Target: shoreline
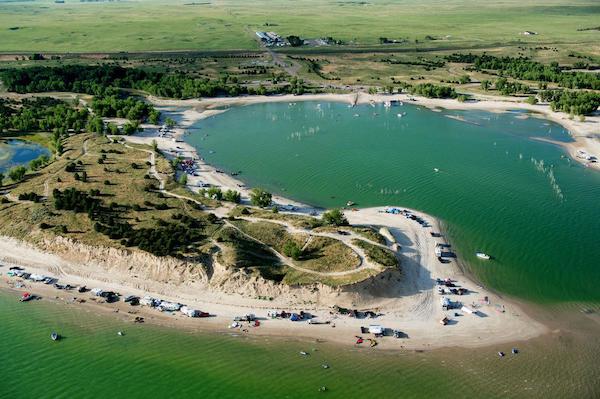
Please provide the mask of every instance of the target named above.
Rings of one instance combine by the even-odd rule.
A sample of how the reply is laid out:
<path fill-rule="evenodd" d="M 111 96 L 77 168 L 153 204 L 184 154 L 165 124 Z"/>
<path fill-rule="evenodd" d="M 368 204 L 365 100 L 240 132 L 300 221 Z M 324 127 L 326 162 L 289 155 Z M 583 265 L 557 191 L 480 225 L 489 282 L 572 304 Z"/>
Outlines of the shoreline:
<path fill-rule="evenodd" d="M 472 348 L 525 340 L 549 333 L 548 328 L 522 312 L 518 301 L 513 301 L 483 287 L 456 261 L 449 265 L 439 263 L 433 251 L 436 241 L 429 236 L 429 230 L 407 224 L 403 217 L 381 213 L 382 207 L 345 211 L 352 225 L 375 225 L 389 228 L 401 247 L 404 280 L 398 284 L 388 284 L 383 288 L 391 290 L 378 302 L 368 295 L 352 304 L 358 309 L 381 308 L 385 314 L 379 318 L 361 320 L 332 315 L 329 307 L 315 305 L 301 306 L 295 295 L 271 302 L 261 301 L 235 293 L 213 292 L 193 293 L 191 288 L 149 281 L 146 285 L 151 289 L 142 290 L 126 280 L 119 280 L 100 270 L 78 274 L 75 267 L 41 267 L 34 269 L 41 273 L 59 270 L 62 283 L 96 285 L 103 288 L 142 296 L 147 294 L 185 303 L 217 316 L 209 319 L 189 319 L 179 314 L 175 317 L 177 326 L 172 323 L 174 316 L 164 316 L 154 310 L 135 308 L 155 323 L 175 327 L 204 329 L 217 332 L 232 331 L 226 328 L 234 316 L 252 312 L 262 317 L 270 310 L 278 309 L 310 311 L 318 316 L 317 320 L 335 322 L 335 328 L 325 325 L 298 324 L 285 320 L 268 320 L 259 328 L 249 330 L 257 335 L 319 339 L 340 344 L 351 344 L 361 325 L 377 324 L 407 332 L 409 339 L 382 338 L 378 340 L 378 348 L 419 350 L 452 347 Z M 145 131 L 135 136 L 123 136 L 127 142 L 149 144 L 156 139 L 160 151 L 169 158 L 180 155 L 193 158 L 198 167 L 198 176 L 189 175 L 188 188 L 194 190 L 198 181 L 241 192 L 244 202 L 248 202 L 249 190 L 243 182 L 226 173 L 221 173 L 202 159 L 194 148 L 182 140 L 187 128 L 201 120 L 227 110 L 214 108 L 230 105 L 245 105 L 262 102 L 333 101 L 363 104 L 397 99 L 433 109 L 481 109 L 499 113 L 522 107 L 538 113 L 537 107 L 519 103 L 495 102 L 460 103 L 455 100 L 424 99 L 403 95 L 389 95 L 322 94 L 301 96 L 245 97 L 202 100 L 150 100 L 178 122 L 172 137 L 158 137 L 157 126 L 145 125 Z M 440 326 L 439 320 L 450 313 L 441 311 L 435 278 L 449 278 L 470 290 L 471 294 L 461 299 L 469 306 L 476 307 L 485 315 L 481 317 L 451 312 L 452 325 Z M 291 204 L 297 207 L 296 214 L 319 213 L 319 209 L 275 195 L 272 200 L 279 205 Z M 359 283 L 364 290 L 380 293 L 383 285 L 371 280 L 368 284 Z M 421 212 L 412 211 L 431 222 L 433 230 L 441 232 L 439 221 Z M 209 210 L 219 216 L 224 217 L 231 208 L 223 206 Z M 13 260 L 20 258 L 31 268 L 32 262 L 27 262 L 27 253 L 32 249 L 25 249 L 23 257 L 12 252 Z M 6 247 L 11 241 L 0 237 L 0 252 L 6 254 Z M 165 295 L 180 289 L 182 293 Z M 483 303 L 484 296 L 489 298 L 488 304 Z M 190 107 L 182 111 L 180 107 Z"/>
<path fill-rule="evenodd" d="M 493 112 L 507 112 L 518 109 L 529 111 L 536 117 L 542 117 L 558 124 L 567 130 L 572 138 L 573 142 L 560 143 L 572 159 L 583 165 L 600 171 L 600 161 L 594 163 L 588 162 L 578 156 L 578 151 L 582 151 L 600 160 L 600 115 L 587 116 L 584 122 L 569 119 L 569 115 L 563 112 L 555 112 L 551 110 L 549 104 L 530 104 L 520 101 L 516 98 L 485 95 L 474 95 L 471 101 L 460 102 L 455 99 L 441 99 L 429 98 L 405 94 L 369 94 L 361 92 L 341 94 L 326 93 L 320 94 L 260 96 L 250 96 L 179 100 L 160 99 L 153 96 L 147 96 L 148 101 L 158 106 L 175 107 L 191 107 L 187 112 L 185 128 L 196 122 L 224 111 L 214 109 L 219 107 L 240 106 L 262 103 L 310 101 L 329 101 L 347 103 L 351 105 L 378 103 L 395 100 L 426 107 L 434 111 L 441 108 L 448 110 L 479 110 Z"/>
<path fill-rule="evenodd" d="M 208 312 L 215 317 L 203 319 L 191 319 L 177 312 L 160 312 L 151 308 L 139 306 L 132 307 L 122 301 L 101 305 L 108 313 L 117 311 L 122 315 L 133 310 L 136 316 L 143 316 L 149 323 L 187 330 L 191 329 L 222 333 L 244 332 L 250 335 L 315 339 L 346 346 L 353 345 L 357 335 L 371 339 L 371 334 L 361 334 L 360 326 L 378 325 L 399 330 L 407 335 L 407 339 L 377 338 L 379 350 L 427 350 L 452 347 L 471 348 L 486 347 L 531 339 L 548 333 L 549 329 L 523 312 L 517 302 L 502 297 L 480 286 L 466 275 L 455 262 L 448 264 L 439 263 L 434 253 L 435 240 L 430 238 L 429 231 L 410 219 L 380 212 L 384 208 L 369 208 L 347 214 L 350 223 L 359 225 L 369 223 L 378 226 L 386 225 L 401 247 L 402 279 L 397 282 L 380 281 L 376 278 L 360 283 L 350 296 L 352 308 L 362 310 L 374 310 L 380 315 L 376 318 L 353 318 L 332 312 L 332 304 L 308 303 L 302 300 L 302 293 L 296 290 L 269 301 L 243 295 L 239 292 L 224 292 L 205 286 L 203 291 L 193 284 L 172 284 L 145 280 L 140 288 L 122 272 L 101 270 L 93 265 L 76 264 L 13 239 L 0 236 L 0 258 L 5 265 L 0 271 L 6 272 L 9 266 L 22 266 L 28 272 L 58 277 L 61 284 L 81 285 L 115 291 L 123 295 L 149 295 L 174 302 L 184 303 L 193 308 Z M 59 297 L 78 306 L 101 306 L 90 301 L 91 294 L 72 291 L 59 291 L 50 286 L 25 280 L 20 292 L 27 291 L 49 298 Z M 460 301 L 466 306 L 479 312 L 477 316 L 458 309 L 443 311 L 434 278 L 449 278 L 458 286 L 467 288 L 469 293 L 464 296 L 442 295 L 454 301 Z M 328 324 L 311 324 L 283 319 L 272 320 L 265 316 L 272 310 L 305 311 L 315 316 L 315 321 Z M 245 325 L 238 329 L 227 329 L 235 316 L 241 316 L 252 313 L 261 319 L 261 327 L 255 328 Z M 16 277 L 8 279 L 3 276 L 0 280 L 0 289 L 15 288 Z M 451 322 L 445 327 L 438 322 L 447 316 Z M 437 222 L 428 217 L 433 229 L 439 229 Z M 333 291 L 333 301 L 345 294 Z M 73 298 L 84 298 L 88 303 L 76 303 Z M 128 319 L 133 320 L 134 315 L 127 315 Z M 417 212 L 419 216 L 426 217 L 423 213 Z"/>

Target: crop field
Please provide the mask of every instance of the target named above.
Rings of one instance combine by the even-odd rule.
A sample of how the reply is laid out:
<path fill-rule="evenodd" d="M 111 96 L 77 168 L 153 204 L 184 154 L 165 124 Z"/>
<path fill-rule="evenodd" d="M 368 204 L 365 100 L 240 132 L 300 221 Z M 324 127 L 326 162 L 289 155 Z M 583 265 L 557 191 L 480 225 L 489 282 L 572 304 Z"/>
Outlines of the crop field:
<path fill-rule="evenodd" d="M 266 1 L 214 0 L 196 2 L 177 0 L 151 0 L 108 2 L 84 2 L 68 0 L 60 4 L 50 0 L 16 1 L 0 0 L 0 52 L 98 52 L 192 50 L 196 51 L 221 50 L 250 50 L 259 48 L 254 32 L 258 30 L 274 31 L 284 36 L 293 34 L 305 38 L 331 37 L 344 42 L 343 48 L 367 48 L 378 47 L 404 49 L 464 49 L 523 44 L 569 46 L 575 43 L 597 53 L 600 33 L 596 28 L 600 23 L 600 4 L 592 0 L 536 0 L 528 1 L 506 0 L 500 3 L 474 0 L 443 1 L 439 0 L 301 0 L 297 1 L 279 0 Z M 380 39 L 384 37 L 399 43 L 380 45 Z M 523 35 L 525 31 L 535 32 L 535 35 Z"/>

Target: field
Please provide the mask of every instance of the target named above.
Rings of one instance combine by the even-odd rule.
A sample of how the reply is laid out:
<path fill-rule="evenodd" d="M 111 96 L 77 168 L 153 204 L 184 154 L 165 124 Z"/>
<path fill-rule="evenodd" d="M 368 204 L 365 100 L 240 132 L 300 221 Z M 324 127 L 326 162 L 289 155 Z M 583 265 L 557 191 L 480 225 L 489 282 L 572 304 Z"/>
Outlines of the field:
<path fill-rule="evenodd" d="M 0 0 L 0 51 L 12 53 L 29 52 L 94 52 L 191 50 L 195 51 L 218 50 L 254 50 L 260 48 L 253 32 L 257 30 L 274 31 L 284 36 L 293 34 L 305 38 L 332 37 L 345 43 L 344 48 L 370 48 L 410 50 L 441 49 L 469 49 L 513 45 L 554 45 L 565 48 L 575 46 L 597 53 L 600 33 L 596 30 L 578 30 L 599 26 L 600 4 L 590 0 L 535 0 L 526 2 L 507 0 L 500 3 L 471 0 L 446 1 L 432 0 L 415 0 L 321 1 L 317 0 L 285 1 L 264 1 L 218 0 L 203 2 L 145 0 L 134 2 L 83 2 L 68 0 L 63 4 L 42 0 L 24 2 Z M 394 45 L 379 45 L 380 36 L 402 42 Z M 533 31 L 538 35 L 522 35 L 523 31 Z"/>

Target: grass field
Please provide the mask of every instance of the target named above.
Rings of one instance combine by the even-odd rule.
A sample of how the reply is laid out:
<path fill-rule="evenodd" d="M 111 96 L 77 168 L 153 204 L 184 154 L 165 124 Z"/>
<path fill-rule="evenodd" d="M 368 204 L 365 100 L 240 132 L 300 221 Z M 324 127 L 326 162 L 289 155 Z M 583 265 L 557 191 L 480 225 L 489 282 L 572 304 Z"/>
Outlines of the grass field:
<path fill-rule="evenodd" d="M 255 30 L 270 30 L 284 35 L 295 34 L 305 38 L 333 37 L 344 41 L 350 46 L 378 46 L 380 37 L 407 41 L 392 48 L 470 48 L 524 43 L 587 46 L 598 51 L 599 30 L 577 30 L 599 26 L 600 4 L 592 0 L 534 0 L 530 1 L 506 0 L 500 3 L 474 0 L 443 1 L 439 0 L 368 0 L 364 1 L 308 0 L 293 1 L 281 0 L 269 1 L 215 0 L 203 2 L 152 0 L 114 2 L 83 2 L 68 0 L 61 5 L 48 0 L 37 0 L 24 2 L 0 0 L 0 52 L 52 51 L 61 52 L 106 52 L 131 51 L 258 49 L 254 34 Z M 521 35 L 525 30 L 539 33 L 531 36 Z"/>

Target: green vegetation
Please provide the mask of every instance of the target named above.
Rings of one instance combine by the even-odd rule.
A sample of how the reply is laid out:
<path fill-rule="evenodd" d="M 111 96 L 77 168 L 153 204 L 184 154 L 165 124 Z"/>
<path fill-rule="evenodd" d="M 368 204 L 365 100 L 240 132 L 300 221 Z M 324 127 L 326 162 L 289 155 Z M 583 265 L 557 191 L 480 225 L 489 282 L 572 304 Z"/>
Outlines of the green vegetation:
<path fill-rule="evenodd" d="M 28 169 L 23 166 L 17 166 L 9 170 L 8 175 L 10 179 L 14 182 L 21 182 L 24 178 Z"/>
<path fill-rule="evenodd" d="M 160 117 L 160 113 L 153 108 L 152 105 L 138 99 L 131 97 L 127 97 L 123 98 L 117 94 L 113 94 L 106 96 L 98 96 L 94 97 L 91 106 L 95 114 L 102 117 L 109 117 L 126 118 L 132 121 L 144 121 L 151 119 L 157 123 Z"/>
<path fill-rule="evenodd" d="M 63 135 L 70 131 L 78 132 L 83 130 L 87 123 L 89 116 L 88 111 L 84 108 L 79 109 L 60 100 L 47 97 L 38 97 L 34 98 L 25 98 L 20 101 L 0 98 L 0 134 L 2 131 L 15 132 L 39 132 L 56 131 Z"/>
<path fill-rule="evenodd" d="M 252 205 L 257 206 L 263 208 L 270 206 L 272 202 L 272 194 L 260 188 L 254 188 L 251 192 L 250 197 Z"/>
<path fill-rule="evenodd" d="M 390 250 L 367 242 L 363 240 L 356 239 L 352 242 L 361 248 L 365 251 L 366 255 L 369 260 L 382 266 L 388 268 L 394 268 L 399 266 L 398 260 L 394 253 Z"/>
<path fill-rule="evenodd" d="M 524 57 L 495 57 L 490 55 L 454 54 L 445 58 L 449 61 L 454 62 L 472 64 L 472 69 L 478 71 L 494 70 L 500 74 L 518 79 L 541 82 L 551 82 L 556 83 L 560 86 L 573 89 L 589 89 L 600 90 L 600 76 L 594 73 L 576 72 L 570 72 L 559 66 L 558 62 L 554 62 L 549 65 L 543 64 Z"/>
<path fill-rule="evenodd" d="M 587 114 L 591 114 L 597 110 L 600 105 L 600 93 L 588 92 L 561 91 L 557 90 L 547 90 L 541 92 L 540 95 L 541 99 L 550 103 L 552 110 L 564 112 L 582 116 Z"/>
<path fill-rule="evenodd" d="M 457 93 L 452 87 L 435 85 L 431 83 L 425 83 L 414 86 L 409 86 L 408 91 L 412 94 L 418 95 L 430 98 L 457 98 Z"/>
<path fill-rule="evenodd" d="M 147 117 L 157 121 L 158 115 L 135 100 L 118 98 L 114 88 L 142 90 L 157 96 L 180 99 L 226 95 L 257 94 L 257 88 L 239 84 L 236 79 L 229 79 L 226 74 L 217 79 L 200 78 L 177 72 L 170 73 L 140 68 L 126 68 L 116 65 L 63 65 L 54 67 L 38 66 L 23 68 L 8 68 L 0 71 L 0 78 L 8 90 L 20 93 L 62 91 L 92 94 L 98 96 L 107 96 L 107 98 L 98 98 L 93 105 L 103 116 L 117 116 L 117 113 L 132 120 L 141 120 Z M 262 88 L 260 94 L 294 93 L 301 94 L 305 91 L 303 80 L 292 79 L 289 84 L 271 86 L 268 91 Z"/>
<path fill-rule="evenodd" d="M 323 222 L 328 225 L 341 226 L 348 225 L 348 222 L 342 210 L 338 208 L 324 212 L 322 216 Z"/>
<path fill-rule="evenodd" d="M 579 0 L 575 2 L 531 0 L 527 2 L 508 0 L 501 3 L 464 0 L 449 2 L 419 1 L 395 2 L 378 0 L 353 2 L 302 0 L 294 2 L 257 0 L 252 2 L 233 0 L 221 5 L 192 6 L 186 2 L 170 2 L 167 7 L 160 1 L 126 2 L 112 2 L 99 5 L 92 2 L 67 2 L 63 5 L 37 1 L 21 2 L 2 2 L 3 11 L 0 15 L 0 51 L 7 52 L 25 51 L 38 54 L 43 51 L 75 52 L 183 50 L 256 50 L 259 46 L 254 34 L 255 30 L 274 30 L 282 36 L 298 35 L 304 38 L 318 38 L 334 36 L 351 47 L 409 48 L 482 46 L 497 43 L 555 43 L 596 45 L 597 41 L 597 3 L 592 0 Z M 268 19 L 276 22 L 274 27 L 265 28 L 265 10 L 268 10 Z M 526 29 L 539 32 L 539 35 L 525 36 L 519 34 Z M 380 44 L 380 37 L 390 38 L 384 44 Z M 401 43 L 388 43 L 395 40 Z"/>

